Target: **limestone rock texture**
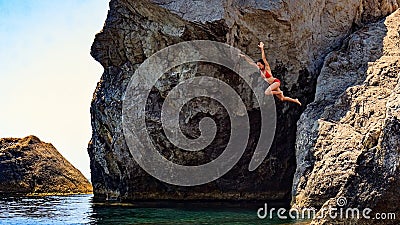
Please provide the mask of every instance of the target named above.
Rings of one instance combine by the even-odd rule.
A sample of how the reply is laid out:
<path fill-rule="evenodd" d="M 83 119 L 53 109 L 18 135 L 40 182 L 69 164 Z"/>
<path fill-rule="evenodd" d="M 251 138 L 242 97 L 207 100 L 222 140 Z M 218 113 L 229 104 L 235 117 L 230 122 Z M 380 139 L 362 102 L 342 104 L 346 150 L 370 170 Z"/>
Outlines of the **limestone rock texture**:
<path fill-rule="evenodd" d="M 298 122 L 297 138 L 296 142 L 297 170 L 294 178 L 293 193 L 293 207 L 300 208 L 324 208 L 333 207 L 340 208 L 336 200 L 344 197 L 348 203 L 342 207 L 363 209 L 368 208 L 374 210 L 369 214 L 373 219 L 375 213 L 397 213 L 396 220 L 338 219 L 333 220 L 326 215 L 323 219 L 315 220 L 312 224 L 333 224 L 347 222 L 352 222 L 356 224 L 399 224 L 400 207 L 398 203 L 400 198 L 400 60 L 400 9 L 386 18 L 362 28 L 348 37 L 340 49 L 329 54 L 326 58 L 317 82 L 315 100 L 309 104 Z"/>
<path fill-rule="evenodd" d="M 79 170 L 77 169 L 62 156 L 52 144 L 43 142 L 38 138 L 34 136 L 30 136 L 23 138 L 4 138 L 0 139 L 0 195 L 38 195 L 71 194 L 83 194 L 92 193 L 92 186 Z"/>
<path fill-rule="evenodd" d="M 397 9 L 399 5 L 400 0 L 383 0 L 295 1 L 280 0 L 274 1 L 209 0 L 199 1 L 177 0 L 111 0 L 109 12 L 102 31 L 97 34 L 91 48 L 91 55 L 104 67 L 104 71 L 95 91 L 91 105 L 92 135 L 88 148 L 88 152 L 91 160 L 91 169 L 95 200 L 117 199 L 121 201 L 163 199 L 186 200 L 194 199 L 211 200 L 281 200 L 290 202 L 293 176 L 296 170 L 296 157 L 295 150 L 297 122 L 308 103 L 313 102 L 317 79 L 327 55 L 341 46 L 348 36 L 368 23 L 375 22 Z M 196 138 L 199 134 L 199 120 L 204 117 L 211 117 L 218 125 L 217 137 L 204 151 L 189 154 L 174 147 L 167 139 L 162 131 L 160 113 L 162 103 L 169 91 L 181 81 L 188 78 L 203 75 L 215 77 L 222 80 L 232 86 L 242 98 L 246 105 L 251 127 L 250 136 L 245 154 L 233 169 L 219 179 L 207 184 L 191 187 L 181 187 L 167 184 L 159 181 L 142 170 L 134 160 L 125 142 L 122 126 L 122 100 L 129 81 L 140 64 L 154 53 L 168 46 L 181 42 L 191 40 L 209 40 L 223 42 L 238 48 L 256 60 L 261 57 L 257 46 L 259 41 L 265 42 L 267 57 L 271 65 L 273 74 L 282 81 L 281 88 L 286 95 L 297 97 L 304 103 L 302 107 L 287 103 L 276 102 L 277 118 L 277 126 L 274 141 L 266 159 L 255 171 L 250 172 L 247 168 L 259 136 L 260 113 L 253 101 L 253 96 L 242 80 L 228 69 L 200 62 L 186 64 L 173 69 L 157 82 L 150 95 L 147 106 L 146 128 L 152 136 L 154 144 L 165 157 L 179 164 L 186 165 L 197 165 L 205 163 L 217 157 L 224 149 L 229 139 L 229 117 L 219 102 L 198 97 L 180 111 L 182 131 L 189 137 Z"/>

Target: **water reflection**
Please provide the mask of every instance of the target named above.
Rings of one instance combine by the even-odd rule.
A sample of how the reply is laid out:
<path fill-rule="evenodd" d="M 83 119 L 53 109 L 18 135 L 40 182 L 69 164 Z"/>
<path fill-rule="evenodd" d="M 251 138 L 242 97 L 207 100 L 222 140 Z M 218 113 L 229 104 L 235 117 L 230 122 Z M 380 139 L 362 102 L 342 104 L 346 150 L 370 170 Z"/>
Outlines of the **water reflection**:
<path fill-rule="evenodd" d="M 230 205 L 226 203 L 215 204 L 195 203 L 186 204 L 180 203 L 165 203 L 161 206 L 159 202 L 151 204 L 143 204 L 132 206 L 127 206 L 96 204 L 92 202 L 92 195 L 77 195 L 73 196 L 58 196 L 36 197 L 0 197 L 0 224 L 107 224 L 212 224 L 296 224 L 296 221 L 268 220 L 261 220 L 257 218 L 256 211 L 258 205 L 242 205 L 238 204 Z"/>
<path fill-rule="evenodd" d="M 4 223 L 7 224 L 81 224 L 93 222 L 91 218 L 93 211 L 91 201 L 92 195 L 76 195 L 74 196 L 57 196 L 35 197 L 0 197 L 0 224 Z"/>

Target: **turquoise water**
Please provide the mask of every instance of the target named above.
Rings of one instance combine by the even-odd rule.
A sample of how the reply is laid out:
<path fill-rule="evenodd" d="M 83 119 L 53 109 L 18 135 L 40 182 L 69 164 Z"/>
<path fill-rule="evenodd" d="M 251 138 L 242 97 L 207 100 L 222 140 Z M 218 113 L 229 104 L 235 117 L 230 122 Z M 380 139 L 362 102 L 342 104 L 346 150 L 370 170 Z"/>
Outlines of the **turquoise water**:
<path fill-rule="evenodd" d="M 194 204 L 185 204 L 169 203 L 165 204 L 161 207 L 156 207 L 157 203 L 154 203 L 150 206 L 107 206 L 96 204 L 92 202 L 92 195 L 76 195 L 72 196 L 57 196 L 35 197 L 0 197 L 0 224 L 239 224 L 295 224 L 300 221 L 286 220 L 274 220 L 266 219 L 262 220 L 257 217 L 257 207 L 254 205 L 250 206 L 244 205 L 226 205 L 225 203 L 213 204 L 198 203 Z"/>

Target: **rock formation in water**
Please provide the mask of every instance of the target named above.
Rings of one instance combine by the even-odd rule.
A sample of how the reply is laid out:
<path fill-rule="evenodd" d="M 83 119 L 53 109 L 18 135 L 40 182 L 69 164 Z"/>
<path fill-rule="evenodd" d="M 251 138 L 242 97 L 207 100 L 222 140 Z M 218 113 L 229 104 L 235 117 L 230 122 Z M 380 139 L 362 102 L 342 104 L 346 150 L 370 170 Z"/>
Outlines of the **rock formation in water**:
<path fill-rule="evenodd" d="M 400 198 L 400 9 L 385 19 L 368 25 L 348 37 L 340 49 L 331 53 L 327 56 L 317 82 L 315 99 L 306 109 L 298 122 L 296 149 L 297 155 L 297 170 L 294 178 L 293 199 L 294 207 L 303 208 L 339 207 L 341 203 L 336 203 L 336 199 L 345 198 L 348 203 L 343 207 L 364 209 L 369 207 L 373 210 L 369 215 L 374 218 L 374 213 L 396 213 L 398 218 L 400 214 L 399 202 Z M 399 224 L 400 218 L 396 220 L 367 220 L 363 218 L 351 221 L 358 224 Z M 333 224 L 328 215 L 322 219 L 316 220 L 314 224 Z"/>
<path fill-rule="evenodd" d="M 90 53 L 105 69 L 96 89 L 91 106 L 92 126 L 92 138 L 89 144 L 88 150 L 91 161 L 92 180 L 96 199 L 116 198 L 122 201 L 140 199 L 231 199 L 290 200 L 293 176 L 296 169 L 295 149 L 297 122 L 306 104 L 314 100 L 315 87 L 320 70 L 327 54 L 340 47 L 349 35 L 367 23 L 375 21 L 392 12 L 398 7 L 399 0 L 383 0 L 295 1 L 248 1 L 230 0 L 220 1 L 212 0 L 198 1 L 176 0 L 111 0 L 109 12 L 102 31 L 96 37 Z M 170 158 L 183 165 L 208 162 L 223 151 L 229 138 L 229 117 L 218 102 L 207 99 L 197 99 L 188 107 L 184 107 L 180 113 L 182 120 L 181 128 L 188 136 L 197 137 L 199 130 L 198 120 L 206 116 L 213 118 L 218 126 L 217 138 L 201 153 L 186 154 L 174 147 L 161 131 L 160 109 L 167 92 L 183 79 L 205 74 L 219 78 L 235 87 L 248 107 L 251 129 L 248 147 L 243 157 L 233 169 L 221 178 L 208 184 L 192 187 L 178 187 L 161 182 L 144 172 L 133 159 L 125 142 L 121 123 L 122 101 L 125 89 L 135 71 L 144 60 L 162 48 L 181 42 L 202 39 L 212 40 L 227 43 L 240 49 L 255 59 L 260 57 L 257 45 L 259 41 L 265 41 L 267 57 L 271 65 L 273 74 L 282 81 L 281 89 L 289 96 L 296 96 L 304 103 L 302 107 L 285 103 L 277 102 L 277 127 L 274 142 L 265 161 L 253 173 L 246 170 L 258 139 L 260 119 L 259 110 L 252 103 L 251 95 L 241 79 L 225 69 L 201 63 L 193 63 L 176 68 L 159 81 L 150 95 L 147 107 L 147 128 L 152 135 L 154 144 L 166 158 Z"/>
<path fill-rule="evenodd" d="M 54 148 L 52 144 L 43 142 L 34 136 L 29 136 L 24 138 L 4 138 L 0 139 L 0 194 L 5 195 L 26 195 L 67 194 L 92 193 L 92 187 L 88 180 Z"/>

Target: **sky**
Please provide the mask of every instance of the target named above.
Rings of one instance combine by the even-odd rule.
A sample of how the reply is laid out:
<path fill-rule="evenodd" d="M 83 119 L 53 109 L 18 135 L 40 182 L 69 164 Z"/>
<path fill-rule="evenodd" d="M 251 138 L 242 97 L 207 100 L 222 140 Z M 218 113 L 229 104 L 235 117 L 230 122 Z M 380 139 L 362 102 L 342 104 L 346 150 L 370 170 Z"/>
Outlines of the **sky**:
<path fill-rule="evenodd" d="M 100 79 L 103 69 L 90 55 L 90 48 L 96 33 L 100 32 L 102 28 L 107 15 L 109 0 L 0 0 L 0 137 L 17 137 L 21 138 L 30 135 L 35 135 L 43 141 L 53 144 L 63 156 L 82 172 L 86 177 L 90 179 L 89 158 L 87 152 L 87 146 L 91 136 L 90 113 L 90 103 L 97 83 Z"/>

